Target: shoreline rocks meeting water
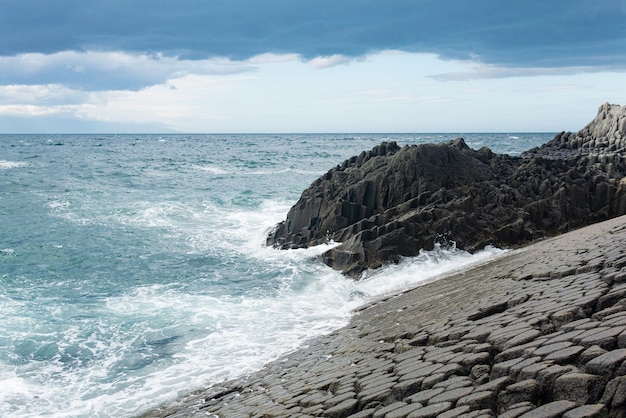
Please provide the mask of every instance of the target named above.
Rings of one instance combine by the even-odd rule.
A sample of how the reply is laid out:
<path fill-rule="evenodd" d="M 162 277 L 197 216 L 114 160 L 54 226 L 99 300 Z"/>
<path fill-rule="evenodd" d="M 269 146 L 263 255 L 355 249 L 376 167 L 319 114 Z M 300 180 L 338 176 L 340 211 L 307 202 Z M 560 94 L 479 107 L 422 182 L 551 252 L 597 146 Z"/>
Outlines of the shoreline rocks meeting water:
<path fill-rule="evenodd" d="M 258 373 L 215 386 L 148 413 L 145 417 L 335 417 L 339 418 L 460 417 L 626 417 L 626 215 L 626 108 L 604 103 L 595 119 L 578 133 L 559 133 L 551 142 L 515 157 L 495 154 L 488 149 L 471 150 L 461 138 L 448 143 L 400 147 L 394 143 L 384 143 L 344 162 L 314 182 L 269 236 L 266 243 L 282 249 L 300 248 L 334 240 L 342 243 L 322 256 L 327 265 L 357 279 L 362 272 L 433 247 L 437 242 L 454 241 L 458 248 L 474 251 L 489 244 L 515 248 L 495 260 L 359 308 L 349 325 L 269 364 Z"/>
<path fill-rule="evenodd" d="M 281 249 L 304 248 L 332 240 L 342 244 L 324 253 L 323 259 L 326 264 L 356 278 L 365 270 L 379 267 L 405 256 L 415 256 L 423 249 L 432 249 L 437 242 L 454 241 L 459 248 L 472 252 L 489 244 L 501 247 L 515 246 L 621 215 L 626 214 L 626 182 L 622 180 L 626 174 L 626 107 L 604 104 L 593 121 L 576 134 L 562 132 L 545 145 L 528 151 L 517 157 L 495 154 L 487 148 L 472 151 L 461 138 L 446 143 L 399 147 L 395 142 L 382 144 L 333 168 L 311 185 L 267 238 L 267 244 Z"/>
<path fill-rule="evenodd" d="M 497 260 L 362 307 L 348 326 L 329 335 L 312 341 L 310 345 L 271 363 L 253 375 L 218 385 L 151 413 L 147 417 L 370 417 L 524 417 L 626 417 L 626 220 L 623 216 L 510 251 Z"/>

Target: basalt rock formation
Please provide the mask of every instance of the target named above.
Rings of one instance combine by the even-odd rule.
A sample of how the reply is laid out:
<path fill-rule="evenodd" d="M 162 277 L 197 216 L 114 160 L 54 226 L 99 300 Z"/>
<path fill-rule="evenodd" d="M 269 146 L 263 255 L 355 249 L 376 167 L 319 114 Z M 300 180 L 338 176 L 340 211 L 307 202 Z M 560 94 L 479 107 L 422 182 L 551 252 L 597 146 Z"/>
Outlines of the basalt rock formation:
<path fill-rule="evenodd" d="M 267 237 L 267 244 L 281 249 L 302 248 L 333 240 L 342 244 L 323 254 L 324 263 L 356 278 L 365 270 L 398 261 L 400 257 L 417 255 L 421 249 L 429 250 L 439 243 L 455 243 L 457 247 L 472 252 L 490 244 L 502 247 L 516 246 L 535 239 L 557 234 L 626 213 L 626 107 L 607 104 L 600 107 L 597 117 L 578 133 L 562 132 L 545 145 L 528 151 L 517 157 L 496 154 L 487 148 L 471 150 L 461 138 L 446 143 L 399 147 L 395 142 L 384 143 L 345 161 L 325 174 L 304 191 L 283 222 L 279 223 Z"/>

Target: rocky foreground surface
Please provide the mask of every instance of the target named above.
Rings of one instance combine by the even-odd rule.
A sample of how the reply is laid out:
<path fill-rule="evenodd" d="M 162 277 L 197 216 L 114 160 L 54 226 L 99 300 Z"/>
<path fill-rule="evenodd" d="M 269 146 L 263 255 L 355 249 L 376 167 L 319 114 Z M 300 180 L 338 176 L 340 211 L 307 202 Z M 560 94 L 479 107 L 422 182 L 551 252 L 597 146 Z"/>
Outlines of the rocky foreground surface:
<path fill-rule="evenodd" d="M 322 255 L 324 263 L 351 276 L 359 277 L 362 272 L 397 260 L 402 256 L 416 256 L 421 249 L 431 249 L 439 241 L 454 240 L 457 247 L 471 252 L 491 244 L 501 247 L 511 247 L 625 214 L 626 204 L 626 107 L 605 104 L 600 107 L 596 118 L 578 133 L 561 133 L 548 143 L 516 157 L 495 154 L 487 148 L 472 150 L 460 138 L 448 143 L 400 147 L 395 143 L 385 143 L 343 162 L 313 183 L 290 210 L 285 221 L 278 224 L 267 240 L 267 244 L 283 249 L 308 247 L 330 240 L 343 243 Z"/>
<path fill-rule="evenodd" d="M 492 262 L 363 307 L 347 327 L 313 342 L 310 346 L 267 365 L 265 369 L 249 377 L 217 386 L 149 414 L 150 417 L 382 417 L 524 417 L 626 417 L 626 217 L 619 217 L 514 250 Z"/>

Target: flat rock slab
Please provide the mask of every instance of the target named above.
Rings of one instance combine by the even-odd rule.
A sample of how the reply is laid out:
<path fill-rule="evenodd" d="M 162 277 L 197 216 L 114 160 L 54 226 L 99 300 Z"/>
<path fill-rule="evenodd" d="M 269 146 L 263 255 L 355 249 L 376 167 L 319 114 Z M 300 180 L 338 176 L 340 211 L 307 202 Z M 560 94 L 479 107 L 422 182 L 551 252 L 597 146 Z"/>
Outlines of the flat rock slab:
<path fill-rule="evenodd" d="M 546 404 L 532 410 L 520 416 L 520 418 L 554 418 L 561 417 L 565 413 L 579 406 L 575 402 L 564 400 L 560 400 L 562 401 L 557 401 Z"/>
<path fill-rule="evenodd" d="M 608 352 L 597 357 L 587 363 L 586 368 L 588 372 L 602 376 L 611 377 L 619 366 L 626 362 L 626 348 Z"/>

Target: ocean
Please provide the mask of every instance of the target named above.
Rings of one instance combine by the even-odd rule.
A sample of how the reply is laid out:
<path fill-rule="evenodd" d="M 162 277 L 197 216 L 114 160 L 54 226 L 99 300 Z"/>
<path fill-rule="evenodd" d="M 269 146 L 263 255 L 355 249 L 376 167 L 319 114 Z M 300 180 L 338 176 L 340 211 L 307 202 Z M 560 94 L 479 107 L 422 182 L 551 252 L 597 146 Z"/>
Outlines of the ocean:
<path fill-rule="evenodd" d="M 254 372 L 268 362 L 348 323 L 353 310 L 368 301 L 411 288 L 448 273 L 497 257 L 504 250 L 489 248 L 473 255 L 454 248 L 438 248 L 371 273 L 356 283 L 322 264 L 318 256 L 334 243 L 304 250 L 281 251 L 263 246 L 268 229 L 282 220 L 305 188 L 321 175 L 344 160 L 384 141 L 396 141 L 399 145 L 446 141 L 462 136 L 471 148 L 490 147 L 494 152 L 516 154 L 551 140 L 554 133 L 534 134 L 414 134 L 166 135 L 0 135 L 0 416 L 25 417 L 131 417 L 178 398 L 194 390 Z"/>

